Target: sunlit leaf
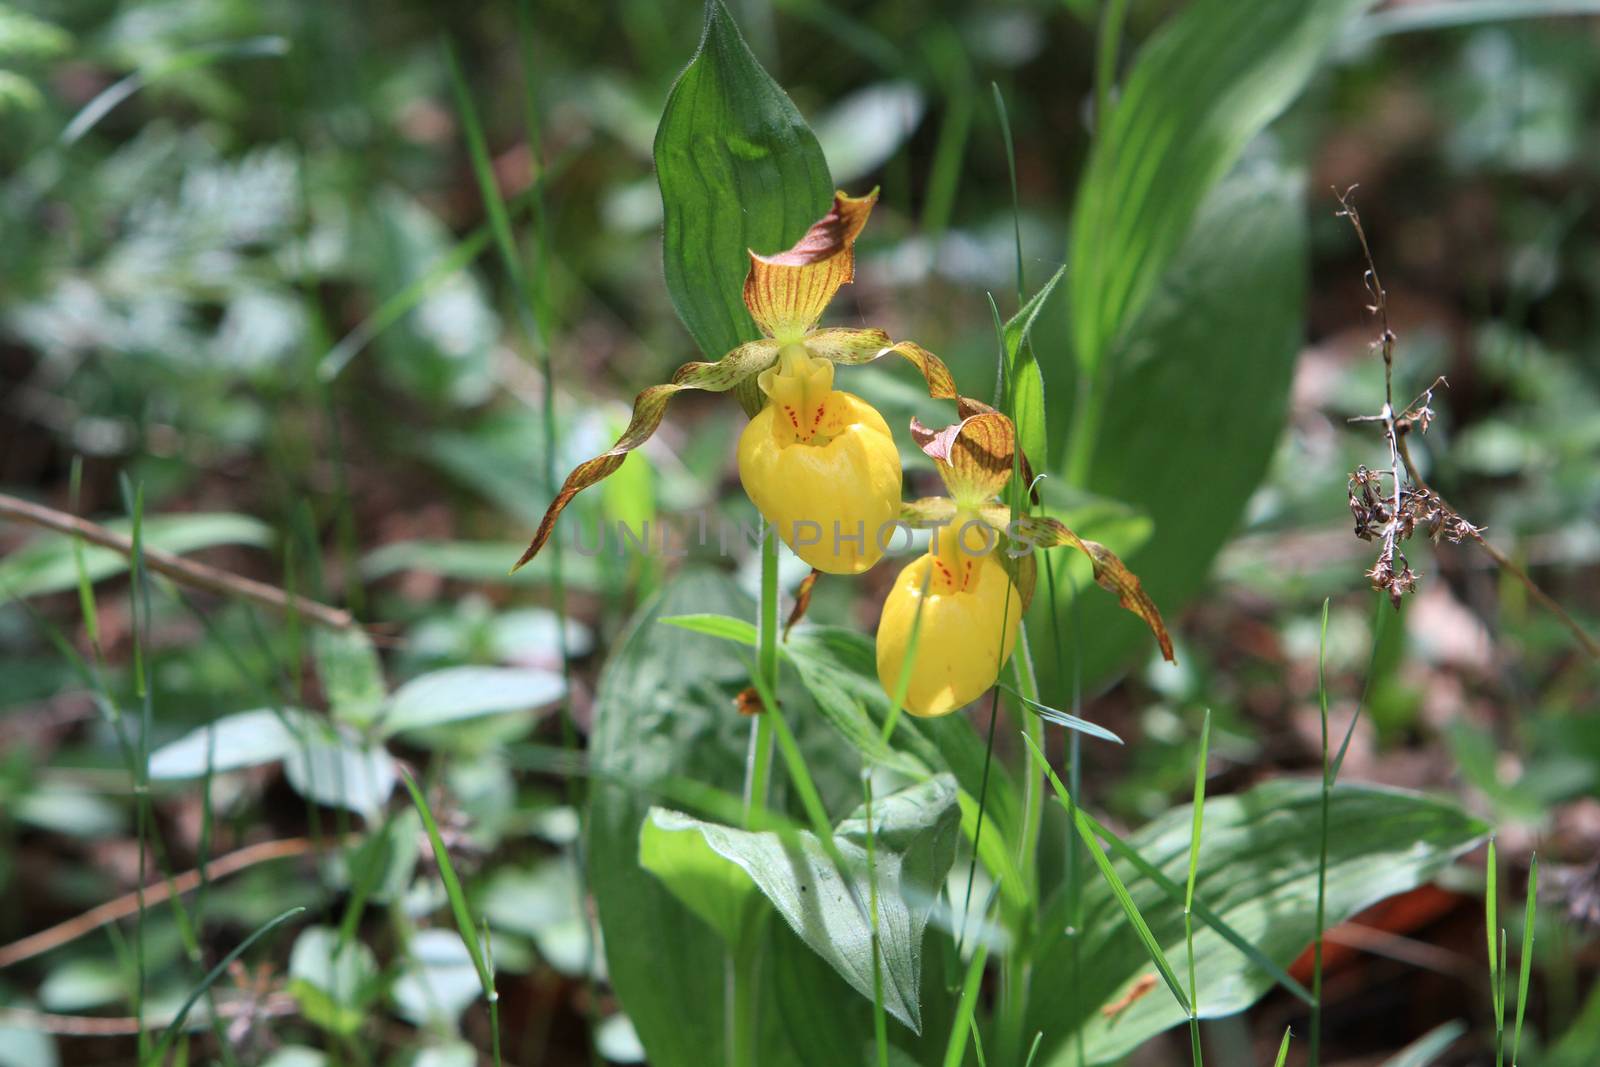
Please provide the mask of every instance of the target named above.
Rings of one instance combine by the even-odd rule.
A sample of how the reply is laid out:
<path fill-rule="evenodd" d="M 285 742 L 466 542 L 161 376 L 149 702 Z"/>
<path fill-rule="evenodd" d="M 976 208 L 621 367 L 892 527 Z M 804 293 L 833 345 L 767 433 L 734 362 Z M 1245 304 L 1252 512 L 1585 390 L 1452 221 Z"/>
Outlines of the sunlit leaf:
<path fill-rule="evenodd" d="M 819 144 L 788 97 L 757 62 L 721 0 L 708 0 L 700 47 L 669 95 L 653 146 L 664 211 L 664 265 L 667 288 L 682 320 L 706 356 L 716 357 L 759 335 L 741 297 L 751 249 L 769 252 L 789 247 L 826 210 L 835 189 Z"/>

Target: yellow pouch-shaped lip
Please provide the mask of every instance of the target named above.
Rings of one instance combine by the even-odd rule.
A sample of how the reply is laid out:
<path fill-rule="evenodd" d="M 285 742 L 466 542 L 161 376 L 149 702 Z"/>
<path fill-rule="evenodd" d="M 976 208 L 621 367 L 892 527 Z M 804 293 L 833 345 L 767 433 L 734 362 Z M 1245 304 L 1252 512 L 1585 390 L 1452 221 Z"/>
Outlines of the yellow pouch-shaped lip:
<path fill-rule="evenodd" d="M 887 539 L 893 536 L 900 505 L 901 465 L 889 428 L 875 408 L 852 394 L 836 391 L 827 394 L 811 440 L 801 440 L 778 404 L 770 403 L 744 428 L 738 449 L 741 484 L 764 518 L 776 528 L 781 539 L 806 563 L 829 574 L 857 574 L 871 567 L 882 557 Z"/>
<path fill-rule="evenodd" d="M 885 602 L 877 633 L 876 656 L 880 683 L 891 696 L 896 693 L 920 602 L 922 609 L 917 655 L 905 702 L 905 711 L 924 718 L 948 714 L 976 700 L 995 683 L 1015 644 L 1021 613 L 1021 599 L 1000 561 L 992 553 L 979 558 L 974 581 L 964 591 L 939 593 L 930 571 L 935 561 L 933 555 L 923 555 L 902 570 Z"/>

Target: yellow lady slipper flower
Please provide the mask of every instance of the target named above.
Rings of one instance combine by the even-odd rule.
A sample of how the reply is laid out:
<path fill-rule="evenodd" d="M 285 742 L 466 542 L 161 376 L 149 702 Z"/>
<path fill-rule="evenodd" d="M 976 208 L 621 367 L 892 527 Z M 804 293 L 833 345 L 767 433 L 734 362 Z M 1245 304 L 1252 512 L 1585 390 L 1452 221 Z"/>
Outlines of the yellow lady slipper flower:
<path fill-rule="evenodd" d="M 916 658 L 905 700 L 905 711 L 923 717 L 943 716 L 973 702 L 992 686 L 1014 649 L 1023 606 L 1022 596 L 996 554 L 995 537 L 971 512 L 958 511 L 949 525 L 936 530 L 928 552 L 903 569 L 886 599 L 878 628 L 876 654 L 879 679 L 886 691 L 894 694 L 906 662 L 913 628 L 919 625 Z"/>
<path fill-rule="evenodd" d="M 879 413 L 860 397 L 832 389 L 834 370 L 831 362 L 811 356 L 801 342 L 783 348 L 777 366 L 762 373 L 757 382 L 769 401 L 744 430 L 737 449 L 741 483 L 754 504 L 801 559 L 819 571 L 836 574 L 858 574 L 875 564 L 883 554 L 886 535 L 900 510 L 901 463 L 889 428 Z"/>
<path fill-rule="evenodd" d="M 948 369 L 937 357 L 911 342 L 894 342 L 879 329 L 816 328 L 822 314 L 840 286 L 854 280 L 853 244 L 876 202 L 876 191 L 859 198 L 836 192 L 832 209 L 788 250 L 768 257 L 753 252 L 743 291 L 745 307 L 764 337 L 741 345 L 715 363 L 695 362 L 680 367 L 670 382 L 645 389 L 635 398 L 631 422 L 612 448 L 572 470 L 514 570 L 532 560 L 551 536 L 556 519 L 575 495 L 618 470 L 627 454 L 653 436 L 672 394 L 685 389 L 738 390 L 754 415 L 738 446 L 741 480 L 755 505 L 796 553 L 818 570 L 857 574 L 879 559 L 881 529 L 897 515 L 900 492 L 900 465 L 886 423 L 863 399 L 832 389 L 834 364 L 863 364 L 892 353 L 908 360 L 922 373 L 931 397 L 955 400 L 957 393 Z"/>
<path fill-rule="evenodd" d="M 1071 544 L 1090 558 L 1096 583 L 1117 594 L 1123 606 L 1143 618 L 1156 636 L 1167 659 L 1172 660 L 1172 646 L 1160 614 L 1136 578 L 1109 548 L 1081 538 L 1055 518 L 1017 515 L 997 498 L 1016 472 L 1028 484 L 1028 464 L 1015 445 L 1015 429 L 1006 415 L 964 396 L 957 401 L 963 420 L 935 433 L 913 420 L 911 433 L 939 471 L 951 497 L 927 498 L 904 505 L 902 520 L 936 526 L 928 553 L 904 568 L 886 600 L 877 632 L 877 669 L 884 691 L 894 695 L 906 669 L 914 629 L 918 636 L 904 707 L 911 714 L 928 717 L 947 714 L 977 699 L 995 683 L 1014 648 L 1021 616 L 1032 597 L 1035 569 L 1031 550 Z"/>

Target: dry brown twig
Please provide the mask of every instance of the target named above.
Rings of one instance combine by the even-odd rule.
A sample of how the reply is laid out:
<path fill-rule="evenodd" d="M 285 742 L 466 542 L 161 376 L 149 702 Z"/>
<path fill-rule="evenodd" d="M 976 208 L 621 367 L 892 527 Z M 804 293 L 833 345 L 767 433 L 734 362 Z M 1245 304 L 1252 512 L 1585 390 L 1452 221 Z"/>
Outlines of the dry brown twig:
<path fill-rule="evenodd" d="M 1372 345 L 1380 350 L 1384 361 L 1385 393 L 1383 409 L 1376 415 L 1358 416 L 1349 421 L 1381 423 L 1389 453 L 1389 469 L 1377 472 L 1361 465 L 1349 478 L 1348 491 L 1357 537 L 1380 542 L 1380 552 L 1368 576 L 1375 588 L 1386 592 L 1397 609 L 1404 593 L 1414 590 L 1419 576 L 1411 569 L 1401 546 L 1420 526 L 1436 542 L 1443 535 L 1453 543 L 1474 540 L 1499 567 L 1520 581 L 1533 598 L 1562 621 L 1590 657 L 1600 659 L 1600 645 L 1516 563 L 1483 537 L 1481 528 L 1473 525 L 1426 483 L 1406 447 L 1410 431 L 1426 432 L 1434 416 L 1432 405 L 1434 389 L 1449 384 L 1441 375 L 1403 410 L 1397 412 L 1393 403 L 1394 354 L 1397 336 L 1390 326 L 1386 296 L 1362 222 L 1351 198 L 1357 187 L 1353 185 L 1341 192 L 1334 190 L 1339 206 L 1338 216 L 1349 219 L 1358 240 L 1366 266 L 1363 281 L 1372 299 L 1367 310 L 1379 320 L 1380 336 Z"/>
<path fill-rule="evenodd" d="M 132 891 L 61 923 L 0 947 L 0 969 L 47 952 L 111 923 L 135 914 L 141 907 L 148 908 L 198 888 L 202 882 L 219 879 L 260 863 L 302 855 L 323 848 L 337 847 L 342 839 L 332 838 L 319 842 L 311 838 L 300 837 L 255 843 L 215 858 L 203 869 L 194 869 Z"/>
<path fill-rule="evenodd" d="M 0 1007 L 0 1025 L 68 1037 L 101 1038 L 132 1036 L 166 1029 L 174 1020 L 173 1016 L 139 1018 L 131 1017 L 83 1016 L 51 1013 L 16 1007 Z M 269 1017 L 281 1017 L 298 1014 L 299 1003 L 291 994 L 278 992 L 263 1000 L 245 999 L 218 1004 L 217 1017 L 232 1022 Z M 211 1024 L 203 1011 L 195 1010 L 186 1021 L 186 1030 L 200 1030 Z"/>
<path fill-rule="evenodd" d="M 144 563 L 151 570 L 180 583 L 223 595 L 236 596 L 284 613 L 293 613 L 327 627 L 345 629 L 355 624 L 350 613 L 239 575 L 144 545 L 141 552 Z M 135 550 L 130 538 L 73 515 L 0 492 L 0 517 L 73 536 L 114 551 L 131 559 Z"/>

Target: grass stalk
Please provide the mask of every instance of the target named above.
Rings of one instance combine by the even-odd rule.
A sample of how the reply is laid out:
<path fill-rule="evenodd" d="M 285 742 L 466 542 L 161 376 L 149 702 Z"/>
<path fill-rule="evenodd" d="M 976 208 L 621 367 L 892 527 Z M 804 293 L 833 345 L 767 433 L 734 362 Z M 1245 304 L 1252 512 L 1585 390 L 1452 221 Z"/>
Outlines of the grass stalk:
<path fill-rule="evenodd" d="M 493 1060 L 494 1067 L 501 1067 L 498 1016 L 498 998 L 491 961 L 485 949 L 486 939 L 481 939 L 462 885 L 453 865 L 437 824 L 422 790 L 408 771 L 401 769 L 402 779 L 424 825 L 459 933 L 468 952 L 479 980 L 491 1019 Z"/>
<path fill-rule="evenodd" d="M 1047 775 L 1062 807 L 1074 812 L 1076 829 L 1158 972 L 1182 1010 L 1188 1015 L 1192 1011 L 1189 999 L 1149 926 L 1098 840 L 1082 809 L 1073 805 L 1069 794 L 1042 751 L 1027 736 L 1023 735 L 1032 758 Z"/>
<path fill-rule="evenodd" d="M 1538 874 L 1538 861 L 1536 853 L 1531 859 L 1527 885 L 1524 927 L 1518 983 L 1518 996 L 1513 1035 L 1511 1059 L 1511 1067 L 1517 1067 L 1530 983 L 1535 935 L 1535 926 Z"/>
<path fill-rule="evenodd" d="M 874 1039 L 878 1067 L 889 1067 L 886 1011 L 884 1005 L 879 900 L 876 871 L 875 834 L 873 820 L 873 790 L 870 770 L 864 769 L 862 774 L 865 798 L 866 828 L 866 845 L 868 872 L 871 942 L 873 957 L 873 1005 Z"/>
<path fill-rule="evenodd" d="M 1501 938 L 1497 937 L 1498 926 L 1497 875 L 1497 852 L 1495 839 L 1491 836 L 1488 846 L 1486 865 L 1485 908 L 1485 929 L 1492 1009 L 1495 1033 L 1496 1065 L 1503 1063 L 1504 1008 L 1502 970 L 1504 963 Z"/>
<path fill-rule="evenodd" d="M 1322 608 L 1318 656 L 1318 690 L 1320 725 L 1321 785 L 1319 820 L 1319 852 L 1314 929 L 1312 991 L 1314 1002 L 1311 1010 L 1309 1067 L 1317 1067 L 1320 1061 L 1322 1018 L 1322 995 L 1326 886 L 1329 846 L 1330 801 L 1333 776 L 1330 755 L 1328 700 L 1325 672 L 1327 627 L 1329 614 L 1329 600 L 1325 598 Z"/>
<path fill-rule="evenodd" d="M 1193 1067 L 1201 1067 L 1203 1059 L 1199 1027 L 1199 1008 L 1194 941 L 1193 915 L 1194 895 L 1203 825 L 1203 812 L 1205 797 L 1205 776 L 1208 754 L 1211 714 L 1208 708 L 1204 716 L 1195 772 L 1193 799 L 1193 816 L 1184 908 L 1184 920 L 1187 966 L 1188 990 L 1190 1002 L 1189 1026 Z"/>

